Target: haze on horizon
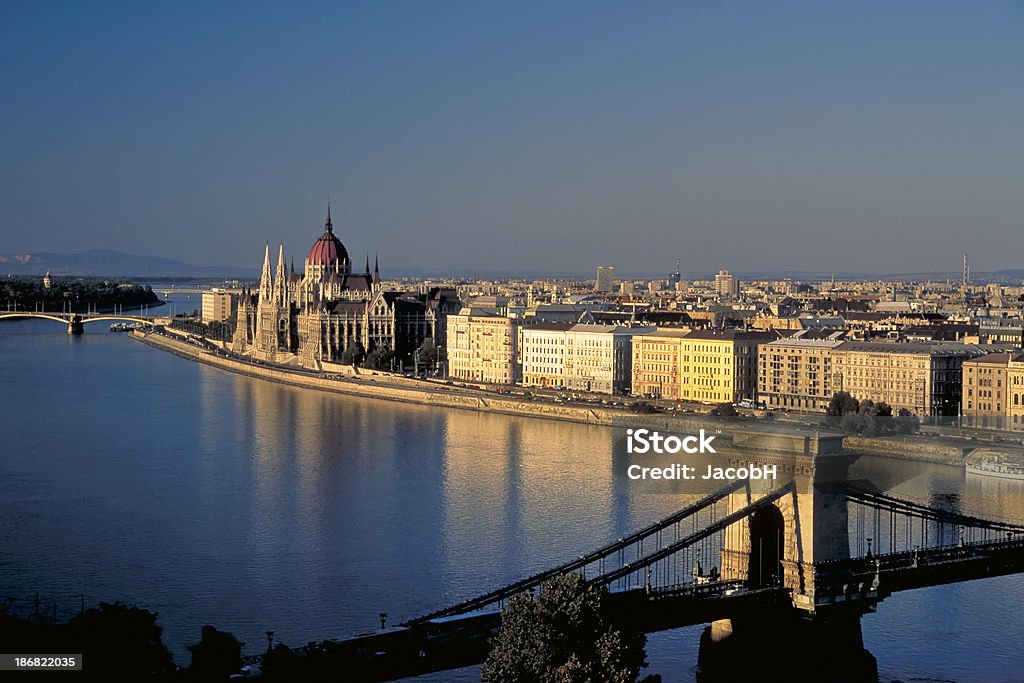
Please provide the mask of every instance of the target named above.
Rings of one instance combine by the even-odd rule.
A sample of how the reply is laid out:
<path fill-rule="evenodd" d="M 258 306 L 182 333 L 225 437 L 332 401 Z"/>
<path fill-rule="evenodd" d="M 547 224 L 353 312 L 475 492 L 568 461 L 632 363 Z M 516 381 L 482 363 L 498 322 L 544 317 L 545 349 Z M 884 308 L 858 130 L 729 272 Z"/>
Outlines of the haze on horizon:
<path fill-rule="evenodd" d="M 300 260 L 321 231 L 329 194 L 336 229 L 357 263 L 378 252 L 385 275 L 405 267 L 590 273 L 597 264 L 613 264 L 618 272 L 668 272 L 678 256 L 684 271 L 765 271 L 956 272 L 966 250 L 976 271 L 1021 268 L 1024 206 L 1024 89 L 1024 7 L 1016 3 L 901 2 L 897 3 L 617 3 L 215 3 L 5 3 L 0 6 L 0 84 L 5 98 L 0 113 L 0 254 L 104 248 L 222 266 L 258 267 L 267 240 Z"/>

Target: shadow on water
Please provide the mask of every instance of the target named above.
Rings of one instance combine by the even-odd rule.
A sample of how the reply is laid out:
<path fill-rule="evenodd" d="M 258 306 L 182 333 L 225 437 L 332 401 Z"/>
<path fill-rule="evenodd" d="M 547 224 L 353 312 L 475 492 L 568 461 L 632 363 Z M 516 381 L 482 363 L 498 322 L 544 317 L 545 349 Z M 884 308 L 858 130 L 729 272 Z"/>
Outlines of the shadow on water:
<path fill-rule="evenodd" d="M 706 627 L 701 635 L 696 676 L 698 683 L 729 683 L 739 680 L 762 681 L 814 681 L 818 683 L 877 683 L 879 679 L 876 658 L 864 648 L 859 612 L 833 614 L 828 617 L 805 618 L 791 610 L 773 614 L 765 614 L 749 620 L 723 620 Z"/>

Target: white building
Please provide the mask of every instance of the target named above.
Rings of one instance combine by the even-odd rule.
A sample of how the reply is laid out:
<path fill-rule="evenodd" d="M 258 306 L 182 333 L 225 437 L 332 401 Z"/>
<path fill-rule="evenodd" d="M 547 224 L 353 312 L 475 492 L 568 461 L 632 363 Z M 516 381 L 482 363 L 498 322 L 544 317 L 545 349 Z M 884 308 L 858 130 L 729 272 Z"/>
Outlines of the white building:
<path fill-rule="evenodd" d="M 202 305 L 201 318 L 203 323 L 218 322 L 224 322 L 233 318 L 235 310 L 235 298 L 231 293 L 217 290 L 202 293 Z"/>
<path fill-rule="evenodd" d="M 720 270 L 715 277 L 715 289 L 718 295 L 722 297 L 729 297 L 734 298 L 738 296 L 739 292 L 739 282 L 734 275 L 725 270 Z"/>
<path fill-rule="evenodd" d="M 521 328 L 519 333 L 520 339 L 519 345 L 522 382 L 523 386 L 554 387 L 566 387 L 565 367 L 567 332 L 575 323 L 541 322 L 528 327 Z"/>
<path fill-rule="evenodd" d="M 562 387 L 573 390 L 603 393 L 621 393 L 628 389 L 632 372 L 632 338 L 637 335 L 651 333 L 656 328 L 587 324 L 541 323 L 520 329 L 520 355 L 523 383 L 527 386 Z"/>
<path fill-rule="evenodd" d="M 518 329 L 522 323 L 521 319 L 514 318 L 497 308 L 463 307 L 458 314 L 447 315 L 447 342 L 448 376 L 455 379 L 497 384 L 512 384 L 518 380 L 517 350 L 518 346 Z"/>

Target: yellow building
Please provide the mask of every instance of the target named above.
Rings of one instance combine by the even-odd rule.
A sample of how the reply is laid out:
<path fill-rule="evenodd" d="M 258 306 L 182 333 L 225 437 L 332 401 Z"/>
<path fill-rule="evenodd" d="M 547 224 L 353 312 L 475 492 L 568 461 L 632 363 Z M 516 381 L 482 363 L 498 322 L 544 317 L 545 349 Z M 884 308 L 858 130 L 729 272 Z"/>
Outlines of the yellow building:
<path fill-rule="evenodd" d="M 1008 413 L 1007 397 L 1008 393 L 1007 379 L 1009 360 L 1013 354 L 1005 353 L 993 353 L 964 361 L 962 369 L 962 412 L 965 424 L 983 427 L 1001 427 Z"/>
<path fill-rule="evenodd" d="M 1008 362 L 1007 373 L 1007 411 L 1009 428 L 1017 430 L 1024 429 L 1024 354 L 1015 353 Z"/>
<path fill-rule="evenodd" d="M 757 389 L 757 367 L 758 345 L 776 339 L 776 335 L 770 333 L 738 330 L 699 330 L 690 332 L 668 329 L 660 329 L 651 334 L 633 338 L 633 379 L 632 388 L 634 395 L 710 403 L 732 403 L 755 398 Z"/>
<path fill-rule="evenodd" d="M 760 346 L 758 362 L 758 397 L 767 407 L 824 412 L 828 406 L 832 396 L 832 369 L 831 350 L 840 345 L 842 340 L 834 338 L 816 339 L 791 338 L 777 340 Z"/>
<path fill-rule="evenodd" d="M 456 314 L 449 314 L 447 318 L 447 342 L 448 376 L 454 379 L 496 384 L 511 384 L 517 381 L 517 363 L 518 329 L 522 321 L 504 314 L 501 308 L 473 308 L 465 307 Z"/>

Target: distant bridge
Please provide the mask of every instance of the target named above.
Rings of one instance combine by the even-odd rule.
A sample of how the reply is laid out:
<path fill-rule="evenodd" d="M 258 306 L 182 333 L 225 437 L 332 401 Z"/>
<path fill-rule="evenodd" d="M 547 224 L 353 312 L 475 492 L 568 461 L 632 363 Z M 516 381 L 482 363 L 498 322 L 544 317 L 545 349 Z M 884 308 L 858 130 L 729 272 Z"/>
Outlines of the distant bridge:
<path fill-rule="evenodd" d="M 84 325 L 89 323 L 107 321 L 137 322 L 148 325 L 163 324 L 170 319 L 163 317 L 154 317 L 113 313 L 100 313 L 96 312 L 84 313 L 60 313 L 41 311 L 0 311 L 0 321 L 7 319 L 22 319 L 31 318 L 51 320 L 67 325 L 68 334 L 82 334 L 84 330 Z"/>
<path fill-rule="evenodd" d="M 515 596 L 534 593 L 550 577 L 576 572 L 589 584 L 607 592 L 607 604 L 623 624 L 646 633 L 709 623 L 708 641 L 730 638 L 736 625 L 738 634 L 749 633 L 755 623 L 759 638 L 805 623 L 841 635 L 843 649 L 853 643 L 859 654 L 848 661 L 875 661 L 863 650 L 859 619 L 894 592 L 1024 572 L 1024 525 L 975 517 L 953 510 L 927 506 L 846 481 L 847 456 L 800 457 L 790 467 L 790 481 L 756 493 L 747 482 L 736 482 L 639 531 L 588 554 L 490 592 L 388 628 L 349 639 L 328 641 L 292 651 L 323 669 L 345 672 L 352 680 L 384 681 L 477 664 L 485 659 L 491 638 L 499 631 L 501 609 Z"/>

